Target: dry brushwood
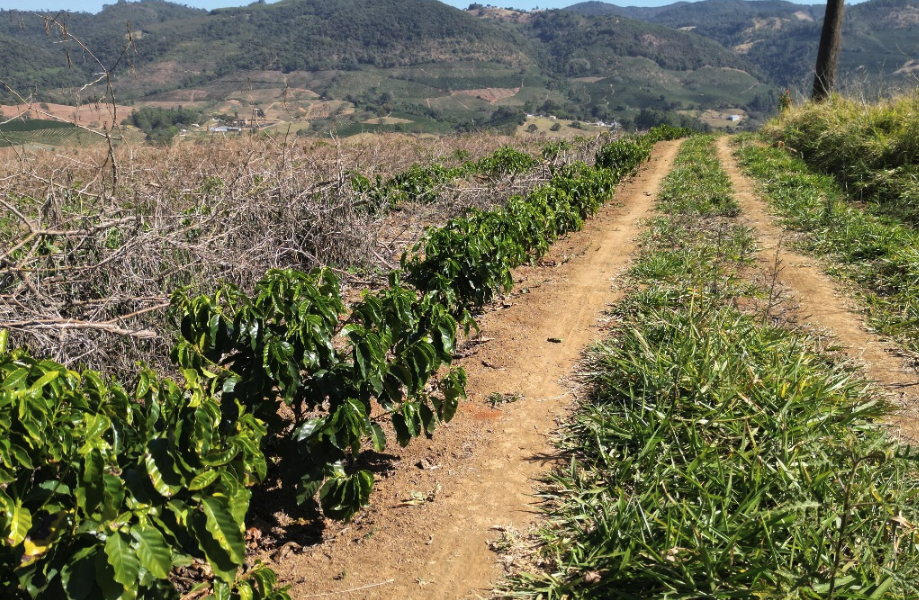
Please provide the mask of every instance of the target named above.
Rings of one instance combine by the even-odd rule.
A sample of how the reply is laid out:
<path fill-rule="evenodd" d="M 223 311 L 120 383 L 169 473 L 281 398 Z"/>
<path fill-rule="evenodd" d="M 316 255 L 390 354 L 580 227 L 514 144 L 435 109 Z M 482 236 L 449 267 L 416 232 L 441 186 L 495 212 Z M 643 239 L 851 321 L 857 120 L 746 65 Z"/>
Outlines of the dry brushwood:
<path fill-rule="evenodd" d="M 368 199 L 352 189 L 349 172 L 387 177 L 417 163 L 457 164 L 459 156 L 477 158 L 515 140 L 498 136 L 476 135 L 433 139 L 386 137 L 353 143 L 253 136 L 156 147 L 124 144 L 110 148 L 49 151 L 17 150 L 0 159 L 5 178 L 0 179 L 0 327 L 11 330 L 15 341 L 66 364 L 82 364 L 108 373 L 131 372 L 138 359 L 164 368 L 172 334 L 165 313 L 171 292 L 185 285 L 205 292 L 226 281 L 247 289 L 269 269 L 289 267 L 306 270 L 325 264 L 357 275 L 352 283 L 363 288 L 398 263 L 399 255 L 419 238 L 425 228 L 472 209 L 500 206 L 511 194 L 524 194 L 550 177 L 548 165 L 514 176 L 461 180 L 445 185 L 434 204 L 402 204 L 395 211 L 368 205 Z M 589 159 L 595 143 L 585 141 L 558 160 Z M 117 163 L 118 185 L 111 189 L 110 159 Z M 532 143 L 526 150 L 537 153 L 540 147 Z"/>

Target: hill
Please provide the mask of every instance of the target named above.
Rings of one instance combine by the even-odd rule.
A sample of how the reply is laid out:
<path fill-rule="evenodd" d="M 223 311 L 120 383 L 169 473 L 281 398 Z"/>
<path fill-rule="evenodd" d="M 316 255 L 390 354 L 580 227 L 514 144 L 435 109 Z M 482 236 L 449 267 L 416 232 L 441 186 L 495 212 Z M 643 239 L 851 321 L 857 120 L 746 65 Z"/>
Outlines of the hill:
<path fill-rule="evenodd" d="M 700 115 L 708 110 L 742 111 L 760 115 L 775 105 L 771 81 L 755 61 L 700 34 L 620 15 L 577 14 L 573 11 L 517 11 L 484 7 L 464 12 L 434 0 L 285 0 L 206 12 L 159 0 L 110 4 L 98 14 L 64 13 L 56 19 L 93 51 L 95 59 L 73 43 L 54 43 L 55 26 L 48 37 L 42 17 L 9 10 L 0 15 L 0 40 L 10 40 L 4 46 L 11 85 L 35 89 L 48 101 L 70 101 L 66 88 L 90 80 L 99 70 L 96 59 L 114 72 L 117 100 L 159 107 L 182 105 L 237 120 L 256 115 L 268 122 L 304 122 L 316 132 L 346 127 L 348 131 L 373 130 L 444 131 L 501 125 L 514 128 L 524 114 L 538 112 L 581 120 L 628 121 L 644 108 Z M 626 13 L 658 19 L 683 5 L 674 5 L 665 9 L 622 9 Z M 602 3 L 592 3 L 595 12 L 604 12 Z"/>
<path fill-rule="evenodd" d="M 703 0 L 691 3 L 681 2 L 652 9 L 619 6 L 600 2 L 586 2 L 570 6 L 565 10 L 583 15 L 621 15 L 647 22 L 690 31 L 709 38 L 745 57 L 779 85 L 808 87 L 816 55 L 825 6 L 796 4 L 777 0 Z M 916 31 L 919 20 L 919 3 L 915 0 L 871 0 L 846 7 L 840 70 L 841 74 L 893 84 L 900 75 L 909 76 L 919 58 L 919 36 Z"/>

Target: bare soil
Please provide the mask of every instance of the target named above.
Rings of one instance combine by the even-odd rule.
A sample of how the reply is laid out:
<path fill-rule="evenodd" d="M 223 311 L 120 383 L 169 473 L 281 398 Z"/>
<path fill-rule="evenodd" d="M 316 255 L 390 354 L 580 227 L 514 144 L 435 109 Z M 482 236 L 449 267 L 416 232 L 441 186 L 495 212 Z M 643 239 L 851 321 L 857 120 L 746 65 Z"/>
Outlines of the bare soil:
<path fill-rule="evenodd" d="M 39 119 L 52 119 L 66 121 L 78 125 L 97 128 L 106 128 L 110 126 L 113 117 L 112 106 L 104 104 L 85 104 L 78 107 L 51 103 L 45 105 L 47 109 L 34 102 L 34 104 L 8 105 L 0 105 L 0 118 L 6 120 L 21 117 Z M 115 116 L 116 120 L 123 118 L 131 114 L 132 107 L 117 104 Z"/>
<path fill-rule="evenodd" d="M 789 247 L 794 236 L 775 223 L 765 204 L 757 195 L 753 181 L 743 174 L 729 146 L 730 137 L 724 136 L 718 142 L 719 157 L 734 186 L 736 197 L 742 209 L 742 220 L 755 229 L 760 246 L 758 259 L 762 269 L 769 273 L 777 271 L 777 283 L 783 287 L 796 307 L 793 315 L 799 323 L 811 325 L 834 334 L 846 353 L 860 364 L 868 378 L 876 383 L 889 399 L 900 408 L 891 423 L 896 433 L 910 440 L 919 440 L 919 378 L 910 361 L 903 357 L 892 343 L 868 329 L 853 299 L 846 294 L 842 285 L 825 274 L 819 260 L 796 252 Z"/>
<path fill-rule="evenodd" d="M 451 95 L 462 95 L 469 96 L 481 99 L 493 104 L 497 101 L 514 96 L 520 91 L 520 87 L 516 88 L 484 88 L 452 91 Z"/>
<path fill-rule="evenodd" d="M 550 437 L 577 393 L 576 385 L 566 381 L 585 347 L 603 334 L 603 309 L 620 298 L 615 282 L 630 260 L 643 220 L 650 215 L 660 182 L 670 170 L 680 142 L 659 143 L 650 161 L 638 175 L 618 188 L 615 204 L 606 205 L 581 232 L 563 238 L 539 264 L 515 271 L 516 290 L 495 309 L 480 318 L 481 333 L 466 344 L 460 364 L 468 370 L 470 395 L 452 422 L 436 432 L 432 440 L 419 440 L 405 449 L 392 449 L 380 467 L 371 507 L 348 525 L 326 523 L 319 542 L 288 545 L 263 558 L 273 563 L 295 599 L 340 595 L 350 598 L 449 599 L 486 596 L 502 571 L 488 545 L 506 528 L 527 529 L 536 517 L 538 500 L 532 496 L 535 479 L 558 462 Z"/>

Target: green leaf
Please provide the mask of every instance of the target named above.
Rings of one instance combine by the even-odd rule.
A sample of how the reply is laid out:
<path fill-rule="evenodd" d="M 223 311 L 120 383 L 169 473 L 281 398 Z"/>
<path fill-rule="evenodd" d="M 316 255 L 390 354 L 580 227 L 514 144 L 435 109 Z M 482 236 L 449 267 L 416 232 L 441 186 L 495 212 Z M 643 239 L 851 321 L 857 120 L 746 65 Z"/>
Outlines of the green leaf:
<path fill-rule="evenodd" d="M 137 580 L 140 567 L 140 563 L 131 542 L 131 538 L 126 533 L 119 531 L 109 536 L 105 544 L 105 553 L 108 558 L 108 562 L 114 571 L 113 579 L 122 584 L 127 590 L 136 588 Z"/>
<path fill-rule="evenodd" d="M 20 545 L 25 539 L 32 525 L 32 518 L 31 513 L 28 508 L 24 507 L 21 500 L 17 499 L 11 510 L 7 516 L 7 538 L 5 542 L 8 546 L 15 547 Z"/>
<path fill-rule="evenodd" d="M 192 491 L 200 490 L 209 486 L 219 477 L 219 471 L 215 469 L 211 469 L 202 472 L 195 476 L 188 485 L 188 489 Z"/>
<path fill-rule="evenodd" d="M 162 439 L 153 439 L 148 442 L 144 462 L 150 480 L 157 492 L 168 498 L 180 491 L 183 481 L 177 470 L 174 459 L 169 452 L 167 441 Z"/>
<path fill-rule="evenodd" d="M 154 576 L 160 579 L 166 579 L 172 567 L 172 554 L 164 537 L 158 529 L 151 527 L 142 528 L 136 525 L 131 528 L 131 533 L 135 540 L 136 553 L 141 565 Z"/>
<path fill-rule="evenodd" d="M 79 551 L 71 557 L 69 561 L 61 570 L 61 581 L 68 600 L 84 600 L 90 597 L 91 593 L 99 591 L 94 589 L 96 576 L 95 567 L 95 555 L 99 546 L 93 546 Z"/>
<path fill-rule="evenodd" d="M 242 565 L 245 558 L 245 546 L 242 528 L 243 524 L 234 520 L 226 498 L 215 496 L 202 499 L 201 507 L 206 517 L 206 528 L 218 543 L 228 554 L 235 564 Z"/>
<path fill-rule="evenodd" d="M 214 581 L 213 587 L 215 599 L 218 600 L 230 600 L 232 596 L 230 587 L 227 582 L 222 581 Z"/>
<path fill-rule="evenodd" d="M 116 581 L 114 568 L 110 563 L 105 552 L 96 552 L 94 561 L 95 573 L 95 580 L 102 592 L 102 598 L 105 600 L 128 600 L 136 596 L 136 591 L 132 594 L 133 586 L 128 588 Z"/>
<path fill-rule="evenodd" d="M 83 472 L 79 484 L 75 490 L 78 506 L 88 514 L 92 514 L 103 500 L 104 488 L 103 474 L 104 470 L 104 462 L 101 454 L 98 450 L 94 450 L 84 456 Z"/>
<path fill-rule="evenodd" d="M 222 581 L 230 583 L 235 581 L 239 566 L 221 546 L 208 531 L 206 525 L 206 517 L 200 513 L 196 513 L 190 520 L 190 526 L 199 544 L 216 576 Z"/>
<path fill-rule="evenodd" d="M 254 596 L 253 590 L 250 584 L 246 580 L 238 583 L 235 590 L 239 600 L 253 600 Z"/>
<path fill-rule="evenodd" d="M 60 374 L 60 372 L 56 370 L 52 370 L 47 372 L 30 386 L 30 392 L 36 392 L 52 381 L 54 381 Z"/>
<path fill-rule="evenodd" d="M 6 377 L 0 389 L 14 389 L 18 388 L 27 380 L 30 370 L 30 369 L 23 367 L 15 370 Z"/>
<path fill-rule="evenodd" d="M 437 417 L 427 404 L 421 404 L 419 408 L 419 415 L 424 426 L 424 431 L 429 435 L 433 435 L 438 424 Z"/>
<path fill-rule="evenodd" d="M 325 515 L 335 520 L 350 520 L 362 507 L 367 505 L 374 483 L 372 474 L 367 471 L 360 471 L 352 475 L 333 477 L 327 480 L 320 491 L 320 502 Z"/>
<path fill-rule="evenodd" d="M 383 452 L 386 447 L 386 437 L 384 432 L 380 425 L 373 423 L 371 426 L 370 434 L 374 450 L 377 452 Z"/>

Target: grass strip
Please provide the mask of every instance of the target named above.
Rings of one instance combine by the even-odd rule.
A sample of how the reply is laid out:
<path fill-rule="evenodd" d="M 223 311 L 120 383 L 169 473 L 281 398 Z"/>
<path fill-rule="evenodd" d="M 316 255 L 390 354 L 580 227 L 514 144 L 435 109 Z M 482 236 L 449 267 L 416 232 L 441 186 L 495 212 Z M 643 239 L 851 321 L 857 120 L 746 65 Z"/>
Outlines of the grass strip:
<path fill-rule="evenodd" d="M 861 287 L 858 291 L 871 326 L 876 330 L 895 339 L 900 345 L 912 352 L 919 352 L 919 232 L 891 217 L 873 214 L 846 200 L 845 192 L 832 177 L 814 172 L 804 161 L 779 148 L 764 147 L 752 136 L 745 135 L 738 138 L 737 155 L 746 174 L 756 180 L 765 199 L 779 214 L 785 227 L 804 234 L 796 240 L 796 247 L 831 263 L 831 273 L 857 283 Z"/>
<path fill-rule="evenodd" d="M 726 179 L 713 166 L 711 137 L 685 141 L 676 168 L 665 181 L 659 208 L 678 211 L 653 221 L 631 273 L 636 289 L 615 310 L 620 323 L 612 338 L 592 348 L 587 365 L 592 392 L 563 430 L 561 446 L 572 454 L 570 467 L 551 476 L 542 490 L 548 518 L 540 533 L 539 570 L 513 576 L 499 594 L 511 598 L 915 598 L 919 559 L 916 534 L 919 471 L 875 421 L 886 409 L 851 371 L 822 354 L 817 340 L 800 331 L 787 331 L 734 308 L 736 298 L 755 292 L 740 277 L 755 248 L 749 231 L 725 216 L 736 212 Z M 648 267 L 662 251 L 671 256 L 662 266 Z"/>
<path fill-rule="evenodd" d="M 874 103 L 836 96 L 824 103 L 808 103 L 788 109 L 763 128 L 763 132 L 797 151 L 812 166 L 833 175 L 854 197 L 870 202 L 872 212 L 898 217 L 913 226 L 919 225 L 919 92 L 915 92 Z"/>

